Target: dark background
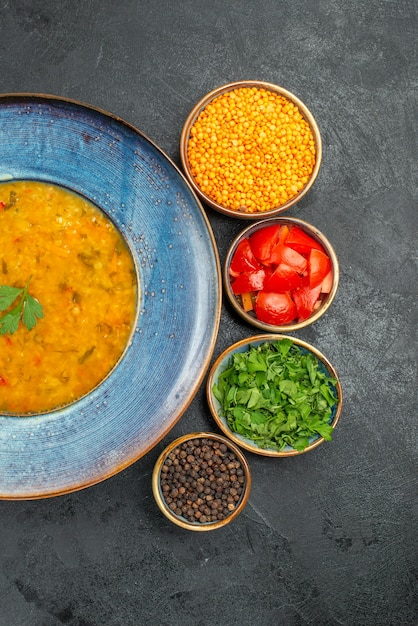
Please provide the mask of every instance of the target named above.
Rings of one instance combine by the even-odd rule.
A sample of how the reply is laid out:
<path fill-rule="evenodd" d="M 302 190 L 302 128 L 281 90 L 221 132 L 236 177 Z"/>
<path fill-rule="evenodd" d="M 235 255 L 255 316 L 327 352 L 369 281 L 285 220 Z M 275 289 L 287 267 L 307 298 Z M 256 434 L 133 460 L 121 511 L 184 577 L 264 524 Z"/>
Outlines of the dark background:
<path fill-rule="evenodd" d="M 80 100 L 118 115 L 141 130 L 179 164 L 179 138 L 183 122 L 196 101 L 213 88 L 234 80 L 259 79 L 281 85 L 302 99 L 315 115 L 323 137 L 323 161 L 317 182 L 300 204 L 287 212 L 314 224 L 330 239 L 339 257 L 341 274 L 338 295 L 324 318 L 296 335 L 321 349 L 339 371 L 346 400 L 333 441 L 299 458 L 273 459 L 248 454 L 254 480 L 250 501 L 241 516 L 227 527 L 212 533 L 191 533 L 171 525 L 158 511 L 151 492 L 152 467 L 163 446 L 180 434 L 198 430 L 214 430 L 202 387 L 176 427 L 147 456 L 106 482 L 73 494 L 42 501 L 0 502 L 0 626 L 122 626 L 161 625 L 202 626 L 265 625 L 302 626 L 417 625 L 417 437 L 416 418 L 417 235 L 418 7 L 415 0 L 305 0 L 252 2 L 248 0 L 125 0 L 0 0 L 0 92 L 47 93 Z M 224 304 L 214 358 L 231 343 L 254 333 Z M 228 245 L 247 222 L 227 218 L 206 207 L 223 262 Z"/>

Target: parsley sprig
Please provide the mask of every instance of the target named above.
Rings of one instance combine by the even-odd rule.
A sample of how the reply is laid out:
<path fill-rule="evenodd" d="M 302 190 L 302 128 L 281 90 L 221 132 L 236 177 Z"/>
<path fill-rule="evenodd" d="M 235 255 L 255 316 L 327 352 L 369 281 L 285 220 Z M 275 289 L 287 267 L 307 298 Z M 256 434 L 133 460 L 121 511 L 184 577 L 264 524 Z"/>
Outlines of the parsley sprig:
<path fill-rule="evenodd" d="M 310 441 L 320 436 L 327 440 L 331 439 L 333 429 L 331 425 L 334 407 L 337 403 L 336 380 L 323 370 L 319 361 L 313 354 L 303 350 L 289 339 L 283 339 L 273 342 L 266 342 L 245 352 L 233 354 L 224 370 L 219 374 L 217 383 L 213 387 L 213 392 L 220 404 L 219 414 L 224 417 L 232 430 L 253 441 L 261 448 L 269 448 L 280 451 L 287 445 L 302 452 L 308 445 Z"/>
<path fill-rule="evenodd" d="M 29 284 L 32 277 L 30 277 L 25 286 L 21 288 L 4 285 L 0 286 L 0 312 L 6 312 L 0 318 L 0 335 L 4 335 L 8 333 L 13 334 L 17 329 L 21 320 L 29 331 L 36 325 L 38 319 L 43 317 L 43 311 L 42 306 L 39 301 L 28 293 Z"/>

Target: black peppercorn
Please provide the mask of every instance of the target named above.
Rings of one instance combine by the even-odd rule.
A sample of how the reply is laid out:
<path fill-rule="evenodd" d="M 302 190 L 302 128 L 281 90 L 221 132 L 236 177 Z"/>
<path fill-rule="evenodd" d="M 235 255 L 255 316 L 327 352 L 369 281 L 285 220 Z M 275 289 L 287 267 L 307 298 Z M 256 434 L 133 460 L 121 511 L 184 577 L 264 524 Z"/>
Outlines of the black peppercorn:
<path fill-rule="evenodd" d="M 244 492 L 245 482 L 244 470 L 234 451 L 226 445 L 215 440 L 204 438 L 197 438 L 182 443 L 171 451 L 163 462 L 160 473 L 160 485 L 163 498 L 171 511 L 191 522 L 203 524 L 219 521 L 232 513 L 238 505 Z"/>

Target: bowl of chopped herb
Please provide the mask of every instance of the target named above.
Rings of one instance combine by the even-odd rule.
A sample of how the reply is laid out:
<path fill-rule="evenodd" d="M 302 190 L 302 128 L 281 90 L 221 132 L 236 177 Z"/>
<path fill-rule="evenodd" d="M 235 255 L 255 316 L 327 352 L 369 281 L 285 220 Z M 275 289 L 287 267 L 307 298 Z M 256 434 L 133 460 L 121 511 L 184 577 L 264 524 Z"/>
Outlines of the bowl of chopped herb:
<path fill-rule="evenodd" d="M 223 279 L 225 292 L 233 308 L 247 323 L 266 332 L 284 332 L 298 330 L 317 321 L 329 308 L 335 297 L 339 282 L 339 262 L 333 247 L 329 240 L 317 228 L 303 220 L 295 218 L 275 217 L 249 225 L 235 237 L 226 255 L 223 270 Z"/>
<path fill-rule="evenodd" d="M 320 132 L 314 117 L 305 104 L 296 96 L 282 87 L 262 81 L 249 80 L 230 83 L 217 88 L 205 95 L 193 108 L 186 119 L 180 136 L 180 156 L 183 169 L 190 184 L 205 203 L 225 215 L 242 219 L 258 219 L 279 214 L 300 201 L 314 184 L 320 168 L 322 156 L 322 144 Z"/>
<path fill-rule="evenodd" d="M 162 451 L 155 464 L 152 479 L 152 488 L 157 505 L 165 516 L 175 524 L 185 529 L 195 531 L 208 531 L 217 529 L 229 523 L 238 516 L 247 503 L 251 488 L 251 475 L 249 465 L 241 449 L 228 439 L 215 433 L 205 432 L 198 432 L 181 436 L 172 442 Z"/>
<path fill-rule="evenodd" d="M 253 336 L 233 344 L 218 357 L 212 366 L 207 381 L 206 389 L 209 408 L 216 423 L 224 434 L 242 448 L 263 456 L 282 457 L 298 455 L 314 449 L 325 441 L 330 441 L 341 414 L 343 397 L 340 380 L 334 367 L 319 350 L 302 340 L 284 335 L 268 334 Z"/>

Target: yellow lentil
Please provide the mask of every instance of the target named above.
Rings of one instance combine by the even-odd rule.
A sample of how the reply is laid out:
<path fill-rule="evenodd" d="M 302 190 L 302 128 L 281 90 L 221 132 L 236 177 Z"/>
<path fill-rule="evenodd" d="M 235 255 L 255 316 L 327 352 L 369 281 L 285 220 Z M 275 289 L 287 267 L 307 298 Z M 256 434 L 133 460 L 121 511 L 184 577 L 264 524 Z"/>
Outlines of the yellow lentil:
<path fill-rule="evenodd" d="M 278 93 L 257 87 L 241 87 L 218 96 L 201 111 L 191 129 L 188 144 L 187 155 L 191 173 L 198 187 L 211 199 L 229 209 L 248 213 L 265 212 L 282 205 L 298 194 L 305 187 L 314 168 L 316 159 L 315 143 L 312 130 L 297 106 Z"/>

